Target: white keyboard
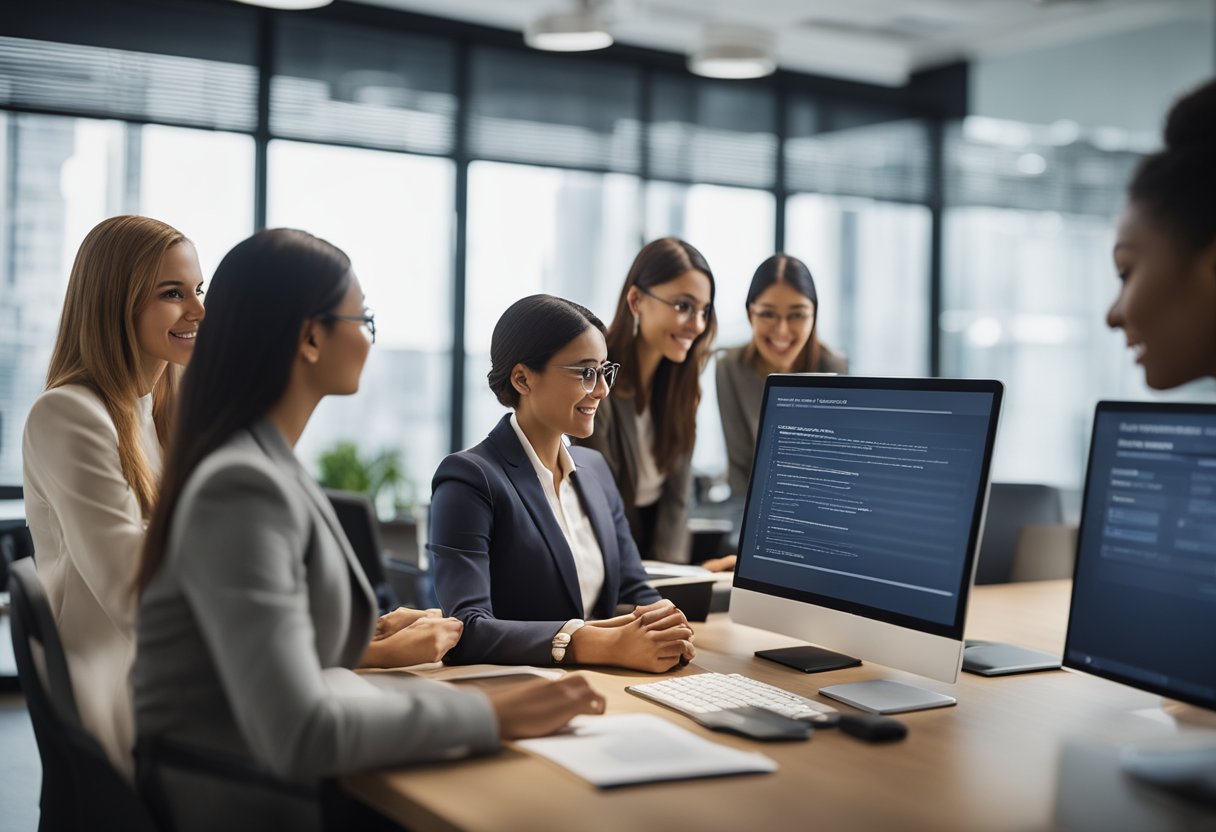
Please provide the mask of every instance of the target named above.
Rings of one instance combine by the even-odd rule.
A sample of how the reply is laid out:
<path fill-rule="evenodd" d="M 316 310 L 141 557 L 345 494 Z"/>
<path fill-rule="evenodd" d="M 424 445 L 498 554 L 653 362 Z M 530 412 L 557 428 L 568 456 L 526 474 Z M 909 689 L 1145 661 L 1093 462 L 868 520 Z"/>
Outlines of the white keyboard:
<path fill-rule="evenodd" d="M 682 712 L 694 719 L 706 714 L 733 708 L 752 706 L 763 708 L 791 718 L 819 722 L 835 721 L 838 713 L 835 708 L 738 674 L 703 673 L 626 687 L 630 692 Z"/>

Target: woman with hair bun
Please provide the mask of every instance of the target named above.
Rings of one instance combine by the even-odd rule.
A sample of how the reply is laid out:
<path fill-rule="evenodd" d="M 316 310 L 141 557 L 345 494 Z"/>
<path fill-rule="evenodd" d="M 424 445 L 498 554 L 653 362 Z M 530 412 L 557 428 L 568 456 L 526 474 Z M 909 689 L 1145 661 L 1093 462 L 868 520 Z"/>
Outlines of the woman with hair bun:
<path fill-rule="evenodd" d="M 1148 386 L 1165 390 L 1196 379 L 1216 375 L 1216 80 L 1211 80 L 1177 102 L 1167 116 L 1164 150 L 1143 159 L 1131 182 L 1114 249 L 1114 259 L 1121 284 L 1119 292 L 1106 317 L 1110 327 L 1124 330 L 1128 347 L 1135 351 L 1135 362 L 1143 366 Z"/>
<path fill-rule="evenodd" d="M 613 665 L 656 673 L 693 658 L 692 632 L 684 615 L 649 586 L 625 516 L 625 505 L 602 455 L 585 447 L 566 447 L 564 437 L 587 438 L 596 428 L 596 413 L 604 406 L 620 367 L 609 362 L 602 322 L 585 307 L 550 295 L 535 295 L 516 302 L 501 317 L 492 334 L 489 385 L 501 403 L 511 410 L 479 445 L 447 457 L 434 475 L 429 548 L 433 556 L 435 588 L 444 611 L 464 621 L 464 635 L 445 660 L 456 663 Z M 621 605 L 632 609 L 613 617 Z"/>

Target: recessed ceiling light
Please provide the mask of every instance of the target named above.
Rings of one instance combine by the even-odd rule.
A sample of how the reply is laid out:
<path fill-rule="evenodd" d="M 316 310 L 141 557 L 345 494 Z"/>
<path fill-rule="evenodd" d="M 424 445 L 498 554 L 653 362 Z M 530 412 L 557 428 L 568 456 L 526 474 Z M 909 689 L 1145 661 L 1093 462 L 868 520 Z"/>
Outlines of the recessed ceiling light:
<path fill-rule="evenodd" d="M 236 0 L 240 3 L 280 10 L 289 10 L 287 11 L 314 9 L 329 5 L 334 0 Z"/>
<path fill-rule="evenodd" d="M 572 8 L 542 15 L 528 24 L 524 32 L 525 42 L 529 46 L 538 50 L 571 52 L 599 50 L 612 45 L 613 40 L 599 12 L 600 3 L 595 0 L 578 0 Z"/>
<path fill-rule="evenodd" d="M 706 77 L 724 79 L 746 79 L 763 77 L 774 72 L 776 68 L 775 49 L 775 37 L 771 31 L 751 26 L 732 24 L 708 24 L 703 28 L 700 47 L 688 58 L 688 67 L 693 73 Z"/>

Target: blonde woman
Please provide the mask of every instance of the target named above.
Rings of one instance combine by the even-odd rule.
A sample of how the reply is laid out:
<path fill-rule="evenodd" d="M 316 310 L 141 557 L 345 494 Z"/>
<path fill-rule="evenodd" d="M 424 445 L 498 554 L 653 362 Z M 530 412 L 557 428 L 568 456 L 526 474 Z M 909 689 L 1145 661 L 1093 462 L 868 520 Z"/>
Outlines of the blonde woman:
<path fill-rule="evenodd" d="M 63 643 L 82 721 L 119 770 L 132 777 L 133 719 L 128 677 L 134 650 L 135 581 L 146 522 L 154 505 L 163 445 L 168 438 L 180 368 L 189 361 L 204 309 L 201 298 L 203 279 L 194 246 L 178 230 L 147 216 L 119 216 L 101 222 L 85 237 L 73 265 L 44 392 L 34 402 L 25 426 L 23 449 L 25 505 L 40 578 L 46 589 Z"/>

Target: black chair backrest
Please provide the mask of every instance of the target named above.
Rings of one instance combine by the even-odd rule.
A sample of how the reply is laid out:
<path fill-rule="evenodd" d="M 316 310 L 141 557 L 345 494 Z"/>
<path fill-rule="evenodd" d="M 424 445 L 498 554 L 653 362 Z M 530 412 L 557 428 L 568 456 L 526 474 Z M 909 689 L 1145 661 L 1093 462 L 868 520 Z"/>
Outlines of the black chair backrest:
<path fill-rule="evenodd" d="M 377 520 L 371 502 L 367 496 L 359 493 L 325 488 L 326 494 L 354 552 L 364 570 L 365 576 L 375 592 L 378 604 L 382 610 L 394 609 L 398 605 L 395 593 L 389 584 L 381 557 L 382 547 Z"/>
<path fill-rule="evenodd" d="M 984 530 L 979 553 L 975 581 L 976 585 L 1004 583 L 1009 581 L 1019 533 L 1025 525 L 1049 525 L 1063 523 L 1063 514 L 1060 493 L 1056 487 L 1040 484 L 992 483 Z"/>
<path fill-rule="evenodd" d="M 133 788 L 111 764 L 98 743 L 82 726 L 63 649 L 47 598 L 31 559 L 26 558 L 11 564 L 8 587 L 11 595 L 11 629 L 18 675 L 29 711 L 42 763 L 42 778 L 40 831 L 91 829 L 122 829 L 137 832 L 155 832 L 156 828 Z"/>

